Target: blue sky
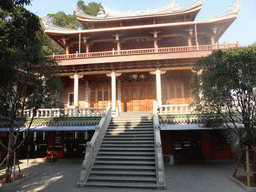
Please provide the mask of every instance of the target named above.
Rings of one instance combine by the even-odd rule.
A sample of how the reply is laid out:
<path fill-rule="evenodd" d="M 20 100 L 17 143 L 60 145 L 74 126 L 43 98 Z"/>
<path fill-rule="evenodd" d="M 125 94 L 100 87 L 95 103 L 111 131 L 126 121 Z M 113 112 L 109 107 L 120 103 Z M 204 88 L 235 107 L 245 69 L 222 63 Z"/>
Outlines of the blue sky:
<path fill-rule="evenodd" d="M 245 46 L 253 44 L 256 40 L 256 0 L 241 0 L 240 10 L 238 16 L 238 17 L 235 21 L 224 34 L 219 41 L 220 45 L 225 41 L 228 43 L 235 43 L 239 41 L 241 46 Z M 169 4 L 174 0 L 88 0 L 90 1 L 84 0 L 85 4 L 93 1 L 98 3 L 102 3 L 107 8 L 118 11 L 134 11 L 138 10 L 139 5 L 141 11 L 146 11 L 147 8 L 152 9 L 160 8 Z M 73 5 L 77 5 L 76 4 L 78 0 L 32 0 L 32 5 L 25 7 L 30 11 L 41 17 L 50 13 L 55 13 L 59 11 L 63 11 L 67 14 L 72 14 L 74 10 L 73 9 Z M 215 16 L 224 12 L 228 10 L 228 6 L 233 3 L 234 0 L 203 0 L 203 4 L 202 8 L 197 17 L 196 20 L 201 20 L 209 18 Z M 184 8 L 192 4 L 193 4 L 194 0 L 177 0 L 178 5 L 182 8 Z"/>

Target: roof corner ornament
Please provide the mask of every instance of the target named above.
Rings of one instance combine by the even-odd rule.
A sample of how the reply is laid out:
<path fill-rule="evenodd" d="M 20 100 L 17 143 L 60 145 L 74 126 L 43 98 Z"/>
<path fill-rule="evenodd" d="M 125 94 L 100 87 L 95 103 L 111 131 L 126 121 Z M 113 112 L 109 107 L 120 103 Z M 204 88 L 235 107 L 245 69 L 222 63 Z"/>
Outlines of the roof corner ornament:
<path fill-rule="evenodd" d="M 237 14 L 238 14 L 241 1 L 242 0 L 234 0 L 234 2 L 230 5 L 228 7 L 229 10 L 221 14 L 214 17 L 209 18 L 204 20 L 204 21 L 217 19 L 221 18 L 237 16 Z"/>
<path fill-rule="evenodd" d="M 57 26 L 54 25 L 52 20 L 51 17 L 50 17 L 47 15 L 46 15 L 42 17 L 43 27 L 44 25 L 44 30 L 48 30 L 61 31 L 74 31 L 73 29 L 69 29 Z"/>
<path fill-rule="evenodd" d="M 239 11 L 238 10 L 241 2 L 241 0 L 234 0 L 234 1 L 230 6 L 229 4 L 229 9 L 230 11 L 235 10 Z"/>
<path fill-rule="evenodd" d="M 106 17 L 107 15 L 105 9 L 104 11 L 104 7 L 101 7 L 98 13 L 97 17 Z"/>

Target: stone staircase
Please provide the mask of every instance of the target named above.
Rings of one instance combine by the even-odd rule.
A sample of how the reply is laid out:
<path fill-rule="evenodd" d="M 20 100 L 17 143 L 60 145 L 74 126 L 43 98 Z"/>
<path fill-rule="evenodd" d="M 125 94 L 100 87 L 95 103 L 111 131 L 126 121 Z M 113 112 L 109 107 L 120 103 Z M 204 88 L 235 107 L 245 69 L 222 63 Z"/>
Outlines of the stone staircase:
<path fill-rule="evenodd" d="M 99 151 L 86 183 L 85 186 L 123 187 L 157 188 L 156 174 L 154 138 L 152 115 L 149 113 L 121 113 L 119 117 L 114 117 L 111 122 L 106 133 Z"/>

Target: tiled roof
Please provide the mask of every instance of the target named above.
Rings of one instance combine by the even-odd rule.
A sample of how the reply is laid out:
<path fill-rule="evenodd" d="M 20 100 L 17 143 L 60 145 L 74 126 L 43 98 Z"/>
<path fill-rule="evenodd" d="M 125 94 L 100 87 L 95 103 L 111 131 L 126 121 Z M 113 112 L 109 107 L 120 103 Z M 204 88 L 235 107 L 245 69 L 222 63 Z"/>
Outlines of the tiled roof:
<path fill-rule="evenodd" d="M 133 16 L 148 15 L 163 14 L 174 13 L 178 12 L 177 13 L 183 12 L 202 4 L 202 0 L 196 0 L 192 5 L 185 8 L 181 9 L 177 3 L 176 0 L 174 0 L 172 3 L 164 7 L 157 9 L 152 10 L 148 9 L 147 11 L 142 11 L 138 10 L 134 12 L 128 11 L 129 12 L 124 12 L 116 11 L 103 7 L 105 12 L 105 14 L 98 12 L 102 14 L 100 14 L 97 16 L 91 16 L 86 14 L 76 6 L 75 7 L 76 15 L 80 17 L 95 19 L 109 18 L 128 17 Z"/>
<path fill-rule="evenodd" d="M 57 117 L 55 118 L 35 118 L 32 123 L 32 126 L 75 126 L 92 125 L 96 125 L 100 123 L 101 117 Z M 21 118 L 17 120 L 16 120 L 14 125 L 16 126 L 14 127 L 23 126 L 21 127 L 28 126 L 29 126 L 31 119 L 31 118 Z M 5 128 L 10 127 L 10 121 L 6 119 L 0 119 L 0 128 Z"/>

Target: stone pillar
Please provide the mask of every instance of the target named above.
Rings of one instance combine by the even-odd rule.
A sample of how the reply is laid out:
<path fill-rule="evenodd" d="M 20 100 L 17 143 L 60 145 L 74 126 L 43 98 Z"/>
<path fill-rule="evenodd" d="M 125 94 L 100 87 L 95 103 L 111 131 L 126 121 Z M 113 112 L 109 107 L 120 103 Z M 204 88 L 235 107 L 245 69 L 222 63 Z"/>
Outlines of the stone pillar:
<path fill-rule="evenodd" d="M 79 83 L 79 79 L 77 74 L 75 74 L 74 77 L 74 107 L 78 107 L 78 95 Z"/>
<path fill-rule="evenodd" d="M 82 78 L 83 76 L 84 75 L 79 75 L 76 73 L 75 75 L 70 77 L 72 79 L 74 79 L 74 107 L 78 107 L 78 102 L 79 88 L 79 78 Z"/>
<path fill-rule="evenodd" d="M 161 74 L 165 74 L 167 72 L 165 71 L 160 71 L 160 69 L 158 69 L 154 72 L 150 72 L 151 74 L 155 74 L 156 76 L 156 89 L 157 99 L 157 103 L 158 107 L 160 105 L 162 105 L 162 100 L 161 85 Z"/>
<path fill-rule="evenodd" d="M 111 92 L 112 98 L 111 96 L 112 100 L 111 98 L 112 102 L 112 111 L 116 111 L 116 77 L 121 75 L 121 73 L 117 73 L 113 71 L 111 74 L 107 74 L 108 77 L 111 77 Z"/>
<path fill-rule="evenodd" d="M 158 105 L 162 105 L 162 101 L 161 86 L 161 74 L 159 69 L 157 69 L 156 72 L 156 85 L 157 95 L 157 99 Z"/>
<path fill-rule="evenodd" d="M 112 110 L 115 111 L 116 109 L 116 74 L 117 73 L 113 72 L 111 74 L 111 86 L 112 100 Z"/>

